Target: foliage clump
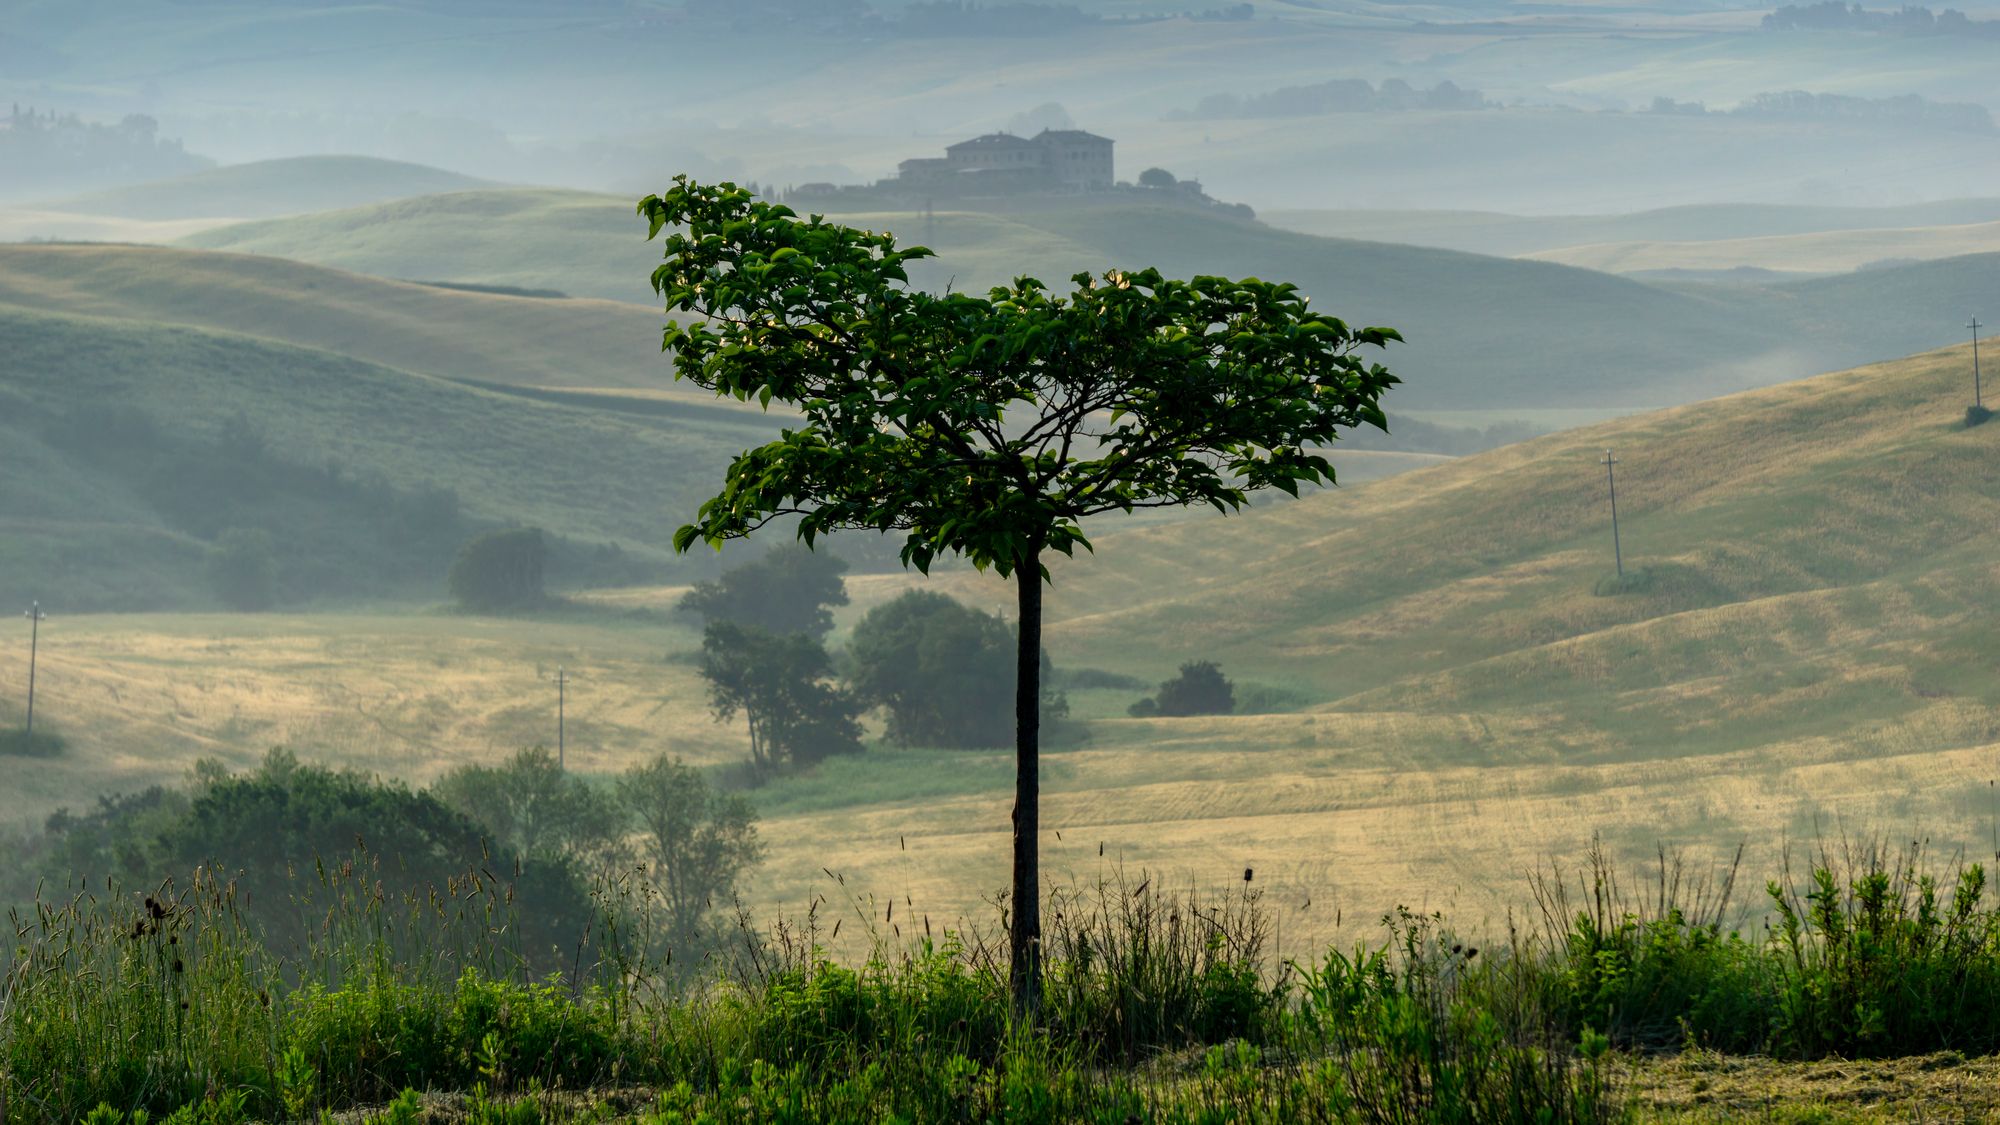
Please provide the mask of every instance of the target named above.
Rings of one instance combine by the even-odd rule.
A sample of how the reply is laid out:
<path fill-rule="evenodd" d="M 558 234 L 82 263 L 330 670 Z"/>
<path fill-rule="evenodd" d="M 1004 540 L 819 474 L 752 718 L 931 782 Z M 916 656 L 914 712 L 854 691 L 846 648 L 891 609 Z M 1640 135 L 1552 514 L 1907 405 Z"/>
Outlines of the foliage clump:
<path fill-rule="evenodd" d="M 740 712 L 745 716 L 750 736 L 752 773 L 761 780 L 780 770 L 807 768 L 829 757 L 861 752 L 860 704 L 833 680 L 833 659 L 816 636 L 803 632 L 776 634 L 760 627 L 716 620 L 705 628 L 699 670 L 708 685 L 712 712 L 718 721 L 730 721 Z"/>
<path fill-rule="evenodd" d="M 801 633 L 823 639 L 833 628 L 832 608 L 849 604 L 842 575 L 849 569 L 845 561 L 827 551 L 815 551 L 798 544 L 776 546 L 752 562 L 727 570 L 715 581 L 697 582 L 676 608 L 708 622 L 724 621 L 777 634 Z"/>
<path fill-rule="evenodd" d="M 503 612 L 535 607 L 546 599 L 544 584 L 548 552 L 547 536 L 539 528 L 519 528 L 484 533 L 466 542 L 452 563 L 447 578 L 448 591 L 461 609 L 479 613 Z"/>
<path fill-rule="evenodd" d="M 1141 699 L 1128 710 L 1135 717 L 1167 716 L 1174 717 L 1235 713 L 1237 705 L 1235 686 L 1213 661 L 1192 661 L 1183 664 L 1175 678 L 1162 682 L 1155 696 Z"/>
<path fill-rule="evenodd" d="M 1005 621 L 932 591 L 913 590 L 871 610 L 855 628 L 847 653 L 850 681 L 857 696 L 887 713 L 886 738 L 901 745 L 952 748 L 1000 747 L 1012 744 L 1016 685 L 1017 638 Z M 1043 721 L 1067 715 L 1067 699 L 1051 686 L 1048 654 L 1041 652 Z"/>

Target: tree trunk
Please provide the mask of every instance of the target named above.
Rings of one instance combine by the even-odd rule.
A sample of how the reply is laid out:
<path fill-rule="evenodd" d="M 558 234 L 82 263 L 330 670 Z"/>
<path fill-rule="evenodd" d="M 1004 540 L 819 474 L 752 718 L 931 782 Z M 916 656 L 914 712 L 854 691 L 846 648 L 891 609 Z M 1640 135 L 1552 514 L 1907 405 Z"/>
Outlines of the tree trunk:
<path fill-rule="evenodd" d="M 1017 1016 L 1032 1023 L 1039 1011 L 1042 983 L 1038 837 L 1039 829 L 1039 787 L 1040 665 L 1043 585 L 1038 548 L 1031 548 L 1016 565 L 1019 610 L 1016 707 L 1017 782 L 1013 824 L 1013 870 L 1010 946 L 1012 991 Z"/>

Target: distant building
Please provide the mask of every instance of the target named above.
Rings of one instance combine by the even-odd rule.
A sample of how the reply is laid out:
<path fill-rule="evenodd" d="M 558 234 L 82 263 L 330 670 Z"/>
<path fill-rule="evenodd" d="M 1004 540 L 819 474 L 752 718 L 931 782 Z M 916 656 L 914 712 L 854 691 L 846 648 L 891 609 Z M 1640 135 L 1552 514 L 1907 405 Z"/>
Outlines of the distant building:
<path fill-rule="evenodd" d="M 1031 139 L 1003 132 L 984 135 L 946 147 L 944 158 L 919 158 L 901 162 L 894 186 L 946 190 L 954 194 L 1015 193 L 1043 191 L 1091 191 L 1111 189 L 1115 184 L 1113 140 L 1078 130 L 1045 130 Z"/>
<path fill-rule="evenodd" d="M 949 145 L 943 155 L 902 160 L 895 175 L 870 184 L 842 185 L 819 181 L 789 188 L 784 201 L 819 210 L 916 210 L 929 213 L 933 208 L 1008 211 L 1069 207 L 1084 201 L 1096 205 L 1158 203 L 1200 208 L 1242 219 L 1255 218 L 1247 205 L 1222 203 L 1207 196 L 1198 181 L 1178 180 L 1161 170 L 1150 170 L 1137 186 L 1116 181 L 1113 140 L 1083 131 L 1046 129 L 1031 138 L 998 131 Z"/>

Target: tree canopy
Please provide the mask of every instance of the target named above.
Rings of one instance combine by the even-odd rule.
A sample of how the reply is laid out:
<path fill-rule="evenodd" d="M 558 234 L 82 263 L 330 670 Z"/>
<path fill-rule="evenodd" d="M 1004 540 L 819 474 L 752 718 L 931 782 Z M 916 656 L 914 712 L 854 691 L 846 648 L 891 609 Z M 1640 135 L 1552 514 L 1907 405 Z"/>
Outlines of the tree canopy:
<path fill-rule="evenodd" d="M 849 569 L 846 562 L 826 551 L 814 551 L 798 545 L 779 544 L 752 561 L 725 571 L 716 582 L 697 582 L 678 604 L 678 609 L 710 621 L 724 621 L 761 628 L 775 634 L 799 632 L 822 638 L 833 628 L 831 607 L 849 604 L 842 575 Z"/>

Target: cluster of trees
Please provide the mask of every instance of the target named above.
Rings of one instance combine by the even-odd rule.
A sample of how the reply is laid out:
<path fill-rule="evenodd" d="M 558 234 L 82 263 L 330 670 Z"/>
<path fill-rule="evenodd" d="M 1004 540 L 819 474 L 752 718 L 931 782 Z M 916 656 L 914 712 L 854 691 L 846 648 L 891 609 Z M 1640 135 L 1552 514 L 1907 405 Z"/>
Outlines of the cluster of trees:
<path fill-rule="evenodd" d="M 1390 78 L 1377 87 L 1362 79 L 1336 79 L 1312 85 L 1289 87 L 1258 95 L 1212 94 L 1200 100 L 1192 110 L 1171 115 L 1182 120 L 1257 118 L 1308 116 L 1339 112 L 1401 112 L 1421 110 L 1478 110 L 1492 107 L 1478 90 L 1462 88 L 1447 80 L 1426 89 L 1418 89 L 1402 79 Z"/>
<path fill-rule="evenodd" d="M 212 168 L 213 161 L 187 153 L 179 141 L 160 138 L 158 121 L 146 115 L 129 115 L 112 124 L 87 121 L 75 114 L 61 114 L 13 104 L 9 115 L 0 121 L 0 190 L 12 193 L 71 190 L 109 182 L 164 178 Z"/>
<path fill-rule="evenodd" d="M 1763 17 L 1762 28 L 1776 31 L 1825 30 L 1887 32 L 1911 35 L 1945 35 L 1985 38 L 2000 38 L 2000 20 L 1973 20 L 1962 11 L 1949 9 L 1934 13 L 1925 6 L 1903 6 L 1894 10 L 1869 11 L 1857 3 L 1849 4 L 1839 0 L 1822 0 L 1812 4 L 1783 6 Z"/>
<path fill-rule="evenodd" d="M 892 744 L 985 749 L 1011 743 L 1017 635 L 1005 621 L 934 592 L 912 591 L 873 609 L 857 624 L 847 649 L 837 657 L 824 644 L 833 626 L 832 607 L 849 604 L 842 576 L 848 564 L 829 552 L 790 543 L 726 572 L 717 581 L 697 583 L 678 608 L 705 622 L 700 668 L 719 722 L 743 716 L 749 727 L 753 773 L 759 778 L 862 750 L 860 715 L 879 706 L 886 717 L 886 737 Z M 1044 691 L 1043 714 L 1053 721 L 1067 716 L 1067 699 L 1051 688 Z"/>
<path fill-rule="evenodd" d="M 716 791 L 693 766 L 663 756 L 598 785 L 563 771 L 547 751 L 534 748 L 496 766 L 460 766 L 426 789 L 305 763 L 283 749 L 271 752 L 257 769 L 234 775 L 210 760 L 197 764 L 188 784 L 102 799 L 92 811 L 54 813 L 36 839 L 13 841 L 12 862 L 0 879 L 7 901 L 19 903 L 50 887 L 112 884 L 136 892 L 172 879 L 184 885 L 201 868 L 231 880 L 245 917 L 274 948 L 297 948 L 316 939 L 329 898 L 358 874 L 370 893 L 393 903 L 425 902 L 484 878 L 507 911 L 485 923 L 505 930 L 523 964 L 538 974 L 571 967 L 580 941 L 611 914 L 654 937 L 655 952 L 691 965 L 717 944 L 740 880 L 763 857 L 752 808 L 740 797 Z M 612 898 L 594 892 L 639 871 L 640 891 Z"/>
<path fill-rule="evenodd" d="M 1856 121 L 1883 123 L 1909 128 L 1928 128 L 1987 133 L 1995 130 L 1992 114 L 1983 106 L 1972 103 L 1939 103 L 1915 94 L 1876 98 L 1868 98 L 1801 91 L 1759 93 L 1726 113 L 1735 116 L 1797 120 Z M 1723 111 L 1710 111 L 1701 102 L 1681 102 L 1663 97 L 1654 99 L 1646 111 L 1651 114 L 1701 116 Z"/>

